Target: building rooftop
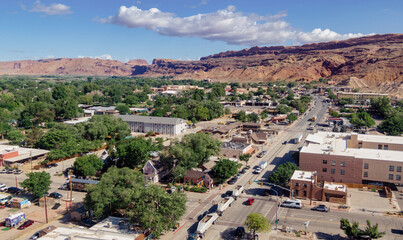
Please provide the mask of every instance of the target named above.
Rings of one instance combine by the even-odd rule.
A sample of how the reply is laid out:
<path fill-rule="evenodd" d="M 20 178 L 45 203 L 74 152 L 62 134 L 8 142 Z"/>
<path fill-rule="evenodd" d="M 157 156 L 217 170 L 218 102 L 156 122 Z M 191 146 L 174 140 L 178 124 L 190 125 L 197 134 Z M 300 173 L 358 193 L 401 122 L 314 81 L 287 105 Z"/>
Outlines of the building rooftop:
<path fill-rule="evenodd" d="M 315 173 L 314 171 L 309 171 L 295 170 L 291 178 L 291 180 L 303 181 L 307 181 L 311 182 Z"/>
<path fill-rule="evenodd" d="M 179 124 L 186 122 L 184 119 L 177 118 L 161 117 L 140 116 L 138 115 L 116 115 L 117 118 L 121 118 L 123 121 L 128 122 L 141 122 L 157 124 L 170 124 L 174 125 Z"/>
<path fill-rule="evenodd" d="M 347 186 L 343 184 L 336 184 L 332 182 L 325 182 L 323 188 L 326 189 L 335 191 L 339 191 L 346 192 L 347 190 Z"/>
<path fill-rule="evenodd" d="M 136 238 L 140 233 L 129 229 L 128 219 L 113 217 L 109 217 L 107 218 L 88 229 L 84 228 L 76 227 L 71 228 L 65 227 L 60 227 L 56 228 L 48 233 L 44 236 L 38 239 L 53 240 L 68 240 L 72 239 L 79 240 L 91 240 L 95 239 L 106 240 L 111 240 L 115 239 L 124 240 L 132 240 Z"/>
<path fill-rule="evenodd" d="M 356 95 L 367 95 L 382 96 L 387 96 L 390 94 L 384 93 L 369 93 L 353 92 L 336 92 L 341 94 Z"/>
<path fill-rule="evenodd" d="M 84 117 L 80 118 L 71 120 L 64 121 L 63 123 L 72 125 L 76 125 L 76 124 L 89 121 L 92 118 L 90 117 Z"/>
<path fill-rule="evenodd" d="M 6 162 L 10 162 L 12 163 L 28 159 L 32 156 L 34 158 L 48 153 L 49 152 L 48 150 L 29 148 L 25 148 L 17 146 L 4 145 L 0 145 L 0 154 L 6 154 L 6 153 L 18 151 L 18 156 L 12 157 L 3 160 Z"/>
<path fill-rule="evenodd" d="M 222 145 L 222 149 L 230 149 L 239 150 L 243 150 L 249 146 L 250 144 L 239 143 L 231 142 L 224 142 Z"/>
<path fill-rule="evenodd" d="M 347 148 L 347 140 L 350 140 L 351 133 L 319 132 L 315 134 L 309 134 L 306 139 L 309 144 L 303 147 L 300 152 L 328 155 L 348 156 L 363 159 L 368 159 L 390 161 L 396 161 L 401 162 L 403 161 L 402 157 L 403 151 L 383 150 L 364 148 Z M 401 137 L 382 136 L 370 135 L 358 134 L 358 140 L 379 142 L 386 143 L 394 143 L 399 144 L 403 143 L 403 138 Z"/>

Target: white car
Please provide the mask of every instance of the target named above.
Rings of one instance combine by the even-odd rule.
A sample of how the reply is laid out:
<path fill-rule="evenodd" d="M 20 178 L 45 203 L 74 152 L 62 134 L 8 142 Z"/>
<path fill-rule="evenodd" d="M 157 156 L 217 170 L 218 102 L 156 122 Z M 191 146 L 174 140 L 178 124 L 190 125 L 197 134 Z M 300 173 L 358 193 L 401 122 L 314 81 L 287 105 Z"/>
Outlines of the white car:
<path fill-rule="evenodd" d="M 6 192 L 7 188 L 5 184 L 1 183 L 0 184 L 0 191 L 4 192 L 5 190 Z"/>
<path fill-rule="evenodd" d="M 262 171 L 263 170 L 259 167 L 255 169 L 253 173 L 256 174 L 260 174 Z"/>

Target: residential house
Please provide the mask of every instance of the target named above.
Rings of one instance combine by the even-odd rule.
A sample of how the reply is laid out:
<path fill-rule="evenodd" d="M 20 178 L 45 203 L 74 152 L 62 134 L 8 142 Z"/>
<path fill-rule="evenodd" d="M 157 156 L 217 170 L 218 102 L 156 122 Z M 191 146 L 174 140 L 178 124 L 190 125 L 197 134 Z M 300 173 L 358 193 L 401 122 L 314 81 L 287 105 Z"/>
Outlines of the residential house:
<path fill-rule="evenodd" d="M 145 180 L 153 183 L 157 183 L 158 182 L 165 176 L 169 173 L 169 171 L 166 167 L 161 161 L 157 160 L 150 160 L 144 165 L 143 170 L 143 172 Z"/>
<path fill-rule="evenodd" d="M 191 170 L 187 170 L 186 174 L 184 178 L 184 182 L 190 184 L 198 185 L 202 185 L 208 188 L 214 187 L 213 186 L 213 178 L 207 173 L 199 171 Z"/>

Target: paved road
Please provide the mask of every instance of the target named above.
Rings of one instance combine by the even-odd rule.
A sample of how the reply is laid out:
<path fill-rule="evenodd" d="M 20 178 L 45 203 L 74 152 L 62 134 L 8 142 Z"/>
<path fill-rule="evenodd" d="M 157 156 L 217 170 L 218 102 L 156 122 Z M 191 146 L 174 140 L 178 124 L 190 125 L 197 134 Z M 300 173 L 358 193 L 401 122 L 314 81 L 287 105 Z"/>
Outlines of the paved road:
<path fill-rule="evenodd" d="M 298 209 L 280 208 L 279 213 L 280 225 L 291 227 L 296 230 L 304 230 L 304 222 L 310 221 L 308 231 L 316 232 L 320 239 L 339 239 L 338 236 L 344 236 L 343 232 L 339 227 L 341 218 L 347 218 L 350 222 L 355 221 L 359 222 L 361 229 L 364 229 L 366 225 L 366 220 L 370 220 L 372 224 L 379 223 L 379 231 L 385 231 L 386 235 L 383 239 L 403 239 L 403 235 L 398 234 L 397 231 L 403 229 L 403 219 L 395 217 L 387 217 L 377 213 L 372 213 L 364 212 L 366 213 L 354 212 L 332 211 L 323 213 L 321 212 L 314 212 L 308 208 Z"/>

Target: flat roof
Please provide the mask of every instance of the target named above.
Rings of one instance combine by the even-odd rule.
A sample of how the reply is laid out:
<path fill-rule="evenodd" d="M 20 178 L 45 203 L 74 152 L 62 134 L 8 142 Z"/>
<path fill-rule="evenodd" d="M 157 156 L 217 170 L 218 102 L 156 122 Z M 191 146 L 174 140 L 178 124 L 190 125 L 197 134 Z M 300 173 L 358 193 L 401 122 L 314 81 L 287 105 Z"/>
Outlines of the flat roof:
<path fill-rule="evenodd" d="M 351 133 L 319 132 L 315 134 L 309 134 L 305 140 L 311 143 L 306 146 L 302 147 L 300 152 L 305 153 L 328 155 L 347 156 L 362 159 L 367 159 L 389 161 L 394 161 L 401 162 L 403 161 L 402 157 L 403 151 L 383 150 L 363 148 L 347 148 L 347 140 L 350 140 Z M 382 138 L 376 138 L 376 135 L 369 135 L 357 134 L 359 139 L 363 137 L 367 137 L 367 139 L 376 139 L 379 141 L 376 142 L 388 142 L 396 142 L 403 143 L 403 137 L 379 136 Z M 378 139 L 384 139 L 380 141 Z M 400 142 L 398 141 L 400 138 Z"/>
<path fill-rule="evenodd" d="M 324 185 L 324 189 L 327 189 L 335 191 L 339 191 L 346 192 L 347 190 L 347 186 L 343 184 L 338 184 L 330 182 L 325 182 Z"/>
<path fill-rule="evenodd" d="M 313 180 L 313 176 L 315 172 L 313 171 L 309 171 L 295 170 L 291 178 L 291 180 L 306 181 L 311 182 Z"/>
<path fill-rule="evenodd" d="M 131 240 L 135 239 L 136 235 L 130 234 L 126 234 L 115 232 L 105 231 L 103 228 L 102 230 L 90 229 L 74 227 L 70 228 L 66 227 L 58 227 L 45 235 L 37 239 L 46 240 L 67 240 L 71 239 L 80 240 L 94 240 L 92 239 L 107 240 L 115 239 L 124 240 Z"/>
<path fill-rule="evenodd" d="M 390 94 L 384 93 L 368 93 L 352 92 L 337 92 L 337 94 L 341 93 L 340 94 L 357 95 L 378 95 L 383 96 L 387 96 Z"/>
<path fill-rule="evenodd" d="M 32 156 L 34 158 L 48 153 L 49 152 L 48 150 L 29 148 L 25 148 L 17 146 L 4 145 L 0 145 L 0 154 L 3 154 L 11 152 L 18 151 L 18 156 L 5 159 L 3 161 L 12 163 L 28 159 Z"/>
<path fill-rule="evenodd" d="M 171 124 L 175 125 L 180 124 L 186 122 L 184 119 L 177 118 L 163 117 L 152 117 L 148 116 L 130 115 L 117 115 L 114 117 L 120 118 L 125 122 L 142 122 L 146 123 L 163 124 Z"/>
<path fill-rule="evenodd" d="M 361 134 L 357 134 L 358 136 L 358 140 L 360 141 L 367 142 L 386 143 L 403 145 L 403 137 L 395 136 L 389 136 L 377 135 Z"/>

